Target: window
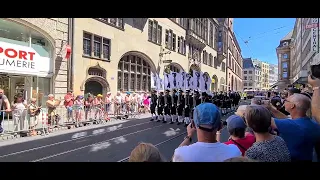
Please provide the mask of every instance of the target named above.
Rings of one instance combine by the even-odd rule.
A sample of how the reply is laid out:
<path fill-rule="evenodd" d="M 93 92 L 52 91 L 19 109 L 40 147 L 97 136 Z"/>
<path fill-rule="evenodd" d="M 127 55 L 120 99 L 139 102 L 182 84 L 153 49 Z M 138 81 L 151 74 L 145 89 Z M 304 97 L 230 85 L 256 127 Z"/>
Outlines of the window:
<path fill-rule="evenodd" d="M 218 66 L 218 61 L 216 55 L 214 58 L 214 67 L 217 68 Z"/>
<path fill-rule="evenodd" d="M 215 27 L 214 36 L 214 43 L 213 41 L 214 45 L 214 49 L 217 49 L 218 47 L 218 31 L 217 27 Z"/>
<path fill-rule="evenodd" d="M 282 69 L 285 70 L 286 68 L 286 71 L 288 67 L 288 63 L 287 62 L 283 62 L 282 65 Z"/>
<path fill-rule="evenodd" d="M 186 53 L 186 44 L 184 39 L 181 35 L 181 37 L 178 37 L 177 44 L 177 49 L 179 54 L 185 55 Z"/>
<path fill-rule="evenodd" d="M 247 80 L 247 76 L 244 76 L 244 80 Z"/>
<path fill-rule="evenodd" d="M 249 74 L 252 74 L 252 71 L 250 69 Z"/>
<path fill-rule="evenodd" d="M 214 36 L 213 29 L 214 25 L 213 27 L 213 23 L 210 22 L 210 28 L 209 32 L 210 30 L 209 35 L 209 46 L 212 47 L 213 47 L 214 38 L 212 37 Z"/>
<path fill-rule="evenodd" d="M 98 36 L 94 35 L 94 46 L 93 50 L 95 58 L 96 57 L 101 58 L 101 46 L 102 38 Z"/>
<path fill-rule="evenodd" d="M 100 36 L 84 32 L 83 35 L 83 55 L 88 57 L 92 57 L 101 59 L 110 60 L 111 41 L 110 39 L 104 38 Z"/>
<path fill-rule="evenodd" d="M 206 18 L 190 18 L 188 19 L 189 23 L 188 22 L 189 27 L 187 27 L 200 37 L 206 41 L 208 40 L 208 19 Z"/>
<path fill-rule="evenodd" d="M 176 66 L 171 64 L 170 67 L 170 71 L 175 72 L 180 72 L 180 68 L 176 67 Z"/>
<path fill-rule="evenodd" d="M 85 33 L 83 35 L 83 54 L 89 56 L 91 56 L 91 34 Z"/>
<path fill-rule="evenodd" d="M 247 86 L 247 83 L 244 83 L 244 86 Z"/>
<path fill-rule="evenodd" d="M 208 53 L 205 51 L 203 51 L 203 64 L 209 65 L 208 64 Z"/>
<path fill-rule="evenodd" d="M 286 54 L 283 54 L 283 58 L 286 59 L 288 59 L 288 54 L 284 53 Z"/>
<path fill-rule="evenodd" d="M 148 29 L 148 40 L 159 45 L 162 43 L 162 27 L 157 23 L 159 22 L 155 21 L 149 20 Z"/>
<path fill-rule="evenodd" d="M 224 72 L 225 72 L 225 67 L 226 69 L 225 65 L 226 67 L 225 62 L 222 62 L 221 65 L 221 71 Z"/>
<path fill-rule="evenodd" d="M 212 68 L 213 64 L 213 57 L 211 53 L 209 55 L 209 66 L 211 66 Z"/>
<path fill-rule="evenodd" d="M 123 20 L 123 18 L 95 18 L 96 20 L 100 20 L 99 21 L 112 26 L 118 28 L 123 29 L 124 25 Z"/>
<path fill-rule="evenodd" d="M 244 74 L 247 74 L 247 71 L 244 71 Z"/>
<path fill-rule="evenodd" d="M 123 89 L 126 91 L 150 91 L 151 89 L 151 69 L 149 63 L 145 60 L 139 57 L 140 56 L 127 55 L 122 58 L 119 62 L 118 67 L 118 90 Z"/>
<path fill-rule="evenodd" d="M 282 78 L 288 78 L 288 72 L 283 72 L 282 74 Z"/>
<path fill-rule="evenodd" d="M 172 41 L 172 50 L 175 51 L 176 51 L 176 34 L 173 34 Z"/>

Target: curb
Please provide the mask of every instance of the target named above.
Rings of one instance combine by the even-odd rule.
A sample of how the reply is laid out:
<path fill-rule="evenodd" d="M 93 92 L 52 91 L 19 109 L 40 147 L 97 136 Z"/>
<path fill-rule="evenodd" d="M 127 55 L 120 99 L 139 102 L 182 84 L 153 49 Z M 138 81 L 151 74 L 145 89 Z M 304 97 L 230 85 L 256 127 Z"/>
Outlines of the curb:
<path fill-rule="evenodd" d="M 59 126 L 61 127 L 50 128 L 49 132 L 47 132 L 43 133 L 43 129 L 37 129 L 37 136 L 42 136 L 47 135 L 53 132 L 62 131 L 77 128 L 75 124 L 67 124 L 69 125 Z M 17 135 L 9 134 L 0 134 L 0 142 L 2 141 L 6 141 L 10 140 L 17 139 L 25 137 L 32 137 L 28 135 L 26 136 L 22 136 L 18 134 Z M 110 121 L 102 123 L 102 124 L 97 122 L 97 121 L 88 122 L 84 124 L 83 123 L 80 127 L 96 125 L 107 125 L 108 123 L 109 122 L 115 122 L 124 120 L 122 119 L 116 119 L 112 117 Z M 145 116 L 139 117 L 140 119 L 143 118 L 147 118 L 152 116 L 147 115 L 149 116 Z M 124 119 L 127 120 L 133 120 L 136 118 L 131 118 L 129 119 Z"/>

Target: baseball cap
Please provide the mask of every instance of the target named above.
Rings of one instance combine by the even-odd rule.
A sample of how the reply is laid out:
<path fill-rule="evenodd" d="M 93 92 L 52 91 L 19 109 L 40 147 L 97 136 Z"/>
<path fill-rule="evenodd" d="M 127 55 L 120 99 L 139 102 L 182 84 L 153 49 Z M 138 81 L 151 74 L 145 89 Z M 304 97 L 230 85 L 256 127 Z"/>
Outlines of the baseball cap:
<path fill-rule="evenodd" d="M 227 127 L 228 131 L 238 128 L 242 128 L 245 129 L 247 127 L 244 121 L 244 119 L 237 115 L 231 115 L 231 116 L 227 118 L 226 123 L 227 121 Z"/>
<path fill-rule="evenodd" d="M 216 129 L 221 127 L 221 115 L 219 110 L 217 106 L 211 103 L 203 103 L 195 107 L 193 115 L 194 119 L 193 121 L 194 121 L 195 126 L 199 128 L 200 129 L 207 131 L 212 131 Z M 208 125 L 212 126 L 212 129 L 206 129 L 208 128 L 199 127 L 202 125 Z"/>

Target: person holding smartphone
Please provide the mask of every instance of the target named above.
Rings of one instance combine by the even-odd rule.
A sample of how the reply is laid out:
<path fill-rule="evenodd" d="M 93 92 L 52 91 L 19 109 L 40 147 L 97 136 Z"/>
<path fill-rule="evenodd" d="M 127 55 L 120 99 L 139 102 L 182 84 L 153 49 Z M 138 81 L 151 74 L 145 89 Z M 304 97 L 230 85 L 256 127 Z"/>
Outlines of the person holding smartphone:
<path fill-rule="evenodd" d="M 238 157 L 242 155 L 241 151 L 239 149 L 236 145 L 232 144 L 228 145 L 219 142 L 218 137 L 220 135 L 220 131 L 222 127 L 221 116 L 218 107 L 211 103 L 205 102 L 195 107 L 194 112 L 194 120 L 187 127 L 187 135 L 179 147 L 175 150 L 172 161 L 175 162 L 223 162 L 223 161 L 234 157 Z M 192 138 L 196 133 L 198 142 L 192 144 Z"/>

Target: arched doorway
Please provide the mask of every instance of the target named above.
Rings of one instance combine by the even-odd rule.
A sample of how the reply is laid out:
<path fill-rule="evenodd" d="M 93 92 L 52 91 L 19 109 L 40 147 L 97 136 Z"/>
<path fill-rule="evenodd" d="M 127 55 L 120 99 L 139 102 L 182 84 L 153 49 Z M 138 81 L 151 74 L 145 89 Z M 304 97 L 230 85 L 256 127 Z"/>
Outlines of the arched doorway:
<path fill-rule="evenodd" d="M 83 83 L 81 87 L 81 90 L 84 91 L 84 94 L 90 93 L 94 95 L 103 94 L 110 90 L 109 84 L 106 79 L 106 75 L 107 73 L 105 69 L 103 68 L 98 64 L 95 66 L 89 67 L 87 71 L 87 77 L 85 81 Z"/>
<path fill-rule="evenodd" d="M 170 71 L 174 72 L 178 72 L 183 71 L 185 70 L 181 67 L 182 66 L 176 63 L 171 63 L 170 66 Z"/>
<path fill-rule="evenodd" d="M 201 70 L 199 66 L 195 64 L 193 64 L 190 66 L 189 73 L 192 74 L 193 74 L 193 71 L 197 71 L 200 72 Z"/>
<path fill-rule="evenodd" d="M 216 75 L 213 75 L 211 79 L 212 79 L 211 90 L 212 91 L 216 92 L 217 90 L 218 92 L 218 82 L 219 84 L 218 79 Z"/>
<path fill-rule="evenodd" d="M 95 96 L 99 94 L 103 94 L 103 87 L 100 83 L 96 81 L 90 80 L 91 81 L 87 81 L 85 84 L 85 89 L 84 93 L 86 94 L 89 93 L 95 95 Z"/>
<path fill-rule="evenodd" d="M 121 58 L 118 64 L 118 77 L 117 88 L 118 90 L 131 91 L 150 91 L 151 89 L 151 73 L 156 71 L 155 70 L 155 66 L 152 62 L 149 57 L 148 58 L 145 54 L 138 52 L 128 52 Z"/>

